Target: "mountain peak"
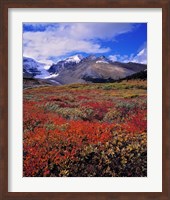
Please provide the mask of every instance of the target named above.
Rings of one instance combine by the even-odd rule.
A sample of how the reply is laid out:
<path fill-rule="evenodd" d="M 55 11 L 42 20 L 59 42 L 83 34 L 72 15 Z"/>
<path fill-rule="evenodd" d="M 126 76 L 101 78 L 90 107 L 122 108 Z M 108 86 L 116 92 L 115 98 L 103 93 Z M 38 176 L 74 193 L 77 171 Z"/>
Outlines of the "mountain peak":
<path fill-rule="evenodd" d="M 89 55 L 89 56 L 85 58 L 88 60 L 96 60 L 98 58 L 94 55 Z"/>
<path fill-rule="evenodd" d="M 110 63 L 108 59 L 104 56 L 103 55 L 99 57 L 95 60 L 97 60 L 96 63 L 102 63 L 109 64 Z"/>
<path fill-rule="evenodd" d="M 76 55 L 71 56 L 65 59 L 66 62 L 72 62 L 79 63 L 83 58 L 84 57 L 80 54 L 76 54 Z"/>
<path fill-rule="evenodd" d="M 107 58 L 103 55 L 101 56 L 99 56 L 98 59 L 106 60 Z"/>

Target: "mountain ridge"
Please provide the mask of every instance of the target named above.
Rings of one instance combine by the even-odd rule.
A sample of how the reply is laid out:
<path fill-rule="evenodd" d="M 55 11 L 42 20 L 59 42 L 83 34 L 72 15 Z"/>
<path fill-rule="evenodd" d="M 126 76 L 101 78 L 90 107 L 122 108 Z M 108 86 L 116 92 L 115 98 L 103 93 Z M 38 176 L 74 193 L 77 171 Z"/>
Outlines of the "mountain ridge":
<path fill-rule="evenodd" d="M 48 70 L 44 69 L 45 64 L 39 63 L 32 59 L 31 58 L 29 67 L 29 57 L 25 62 L 23 57 L 23 70 L 24 78 L 30 78 L 45 79 L 51 82 L 63 85 L 66 84 L 76 83 L 93 82 L 93 80 L 97 80 L 102 82 L 112 80 L 112 81 L 122 79 L 147 69 L 147 65 L 144 64 L 128 62 L 129 63 L 114 62 L 110 60 L 104 56 L 100 56 L 98 57 L 94 55 L 90 55 L 84 58 L 81 54 L 76 54 L 78 55 L 71 56 L 62 60 L 61 60 L 56 63 L 51 65 Z"/>

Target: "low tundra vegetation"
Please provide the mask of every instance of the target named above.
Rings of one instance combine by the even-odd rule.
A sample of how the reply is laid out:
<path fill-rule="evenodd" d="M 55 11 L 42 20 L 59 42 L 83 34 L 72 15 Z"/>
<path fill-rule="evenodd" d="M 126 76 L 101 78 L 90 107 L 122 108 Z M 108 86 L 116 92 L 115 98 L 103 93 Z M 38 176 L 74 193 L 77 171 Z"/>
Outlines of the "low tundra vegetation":
<path fill-rule="evenodd" d="M 27 177 L 107 177 L 140 177 L 147 176 L 147 113 L 146 90 L 146 81 L 123 81 L 119 83 L 89 84 L 76 84 L 61 86 L 48 86 L 25 89 L 23 103 L 24 108 L 23 139 L 23 175 Z"/>

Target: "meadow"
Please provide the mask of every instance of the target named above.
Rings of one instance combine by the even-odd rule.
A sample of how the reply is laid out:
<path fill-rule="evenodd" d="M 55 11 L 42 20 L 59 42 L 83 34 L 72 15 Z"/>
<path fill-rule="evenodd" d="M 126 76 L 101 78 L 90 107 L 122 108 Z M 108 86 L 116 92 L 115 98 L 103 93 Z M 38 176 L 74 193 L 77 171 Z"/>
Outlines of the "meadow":
<path fill-rule="evenodd" d="M 33 88 L 28 88 L 23 90 L 23 115 L 24 119 L 23 126 L 23 176 L 28 177 L 143 177 L 147 176 L 147 85 L 146 81 L 140 80 L 124 80 L 124 81 L 112 83 L 95 83 L 75 84 L 60 86 L 45 86 Z"/>

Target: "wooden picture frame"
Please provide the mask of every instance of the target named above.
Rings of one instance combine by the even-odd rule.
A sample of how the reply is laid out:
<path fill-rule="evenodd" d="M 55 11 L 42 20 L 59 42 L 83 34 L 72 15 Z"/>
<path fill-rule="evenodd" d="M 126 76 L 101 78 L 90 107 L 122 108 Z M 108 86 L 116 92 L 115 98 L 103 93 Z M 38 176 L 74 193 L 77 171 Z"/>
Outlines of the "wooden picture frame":
<path fill-rule="evenodd" d="M 159 199 L 166 200 L 170 199 L 170 190 L 169 192 L 170 184 L 170 138 L 169 134 L 170 130 L 170 116 L 169 118 L 170 110 L 169 111 L 170 104 L 170 72 L 169 68 L 170 64 L 170 42 L 169 38 L 170 32 L 170 0 L 144 0 L 142 1 L 138 0 L 134 1 L 128 0 L 100 0 L 102 1 L 92 0 L 81 1 L 75 0 L 46 0 L 42 1 L 38 0 L 1 0 L 0 5 L 0 47 L 1 45 L 0 54 L 0 87 L 1 85 L 0 94 L 0 112 L 1 116 L 0 127 L 0 165 L 0 196 L 2 200 L 8 200 L 17 199 L 15 200 L 39 199 L 43 200 L 48 199 L 86 199 L 90 200 L 97 199 L 134 199 Z M 92 192 L 82 193 L 78 192 L 70 193 L 66 192 L 56 193 L 44 192 L 46 193 L 32 192 L 28 193 L 16 192 L 8 192 L 8 49 L 8 8 L 162 8 L 162 31 L 163 35 L 162 40 L 162 63 L 163 68 L 162 71 L 163 76 L 162 79 L 163 83 L 162 102 L 163 102 L 162 107 L 162 136 L 163 140 L 162 147 L 162 159 L 163 157 L 162 166 L 162 176 L 163 188 L 162 192 L 143 192 L 137 193 L 135 192 L 131 193 L 127 192 L 123 193 L 118 192 L 98 193 Z"/>

